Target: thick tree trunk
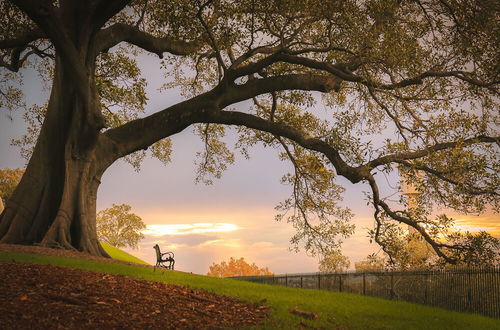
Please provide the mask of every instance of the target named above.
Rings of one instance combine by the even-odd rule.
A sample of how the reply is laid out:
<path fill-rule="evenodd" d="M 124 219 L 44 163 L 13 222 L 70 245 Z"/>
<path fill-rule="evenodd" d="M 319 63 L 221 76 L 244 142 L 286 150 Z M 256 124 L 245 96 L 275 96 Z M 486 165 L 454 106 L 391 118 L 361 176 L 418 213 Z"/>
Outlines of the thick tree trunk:
<path fill-rule="evenodd" d="M 94 106 L 97 101 L 95 92 L 90 94 L 96 98 L 83 104 L 72 83 L 72 77 L 64 68 L 59 58 L 56 62 L 55 76 L 46 116 L 33 154 L 22 180 L 7 203 L 0 219 L 0 243 L 39 244 L 43 246 L 74 249 L 95 255 L 107 255 L 98 242 L 95 228 L 96 198 L 100 178 L 105 168 L 100 167 L 100 162 L 95 157 L 95 153 L 99 129 L 89 118 L 89 111 L 85 107 Z"/>

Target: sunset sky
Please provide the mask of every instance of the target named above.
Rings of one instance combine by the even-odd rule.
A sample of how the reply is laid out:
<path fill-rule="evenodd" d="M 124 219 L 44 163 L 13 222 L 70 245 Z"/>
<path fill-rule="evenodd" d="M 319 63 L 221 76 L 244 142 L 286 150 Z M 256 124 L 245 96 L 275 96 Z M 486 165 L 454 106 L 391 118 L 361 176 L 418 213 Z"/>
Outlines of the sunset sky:
<path fill-rule="evenodd" d="M 163 249 L 175 252 L 177 269 L 206 275 L 211 264 L 234 257 L 243 257 L 247 260 L 276 273 L 316 272 L 318 259 L 308 256 L 303 252 L 298 254 L 289 251 L 289 239 L 293 234 L 293 229 L 288 223 L 278 223 L 274 219 L 276 205 L 290 195 L 290 188 L 279 183 L 281 177 L 291 166 L 278 160 L 276 151 L 257 147 L 251 150 L 251 159 L 247 160 L 242 156 L 225 172 L 222 179 L 209 186 L 194 183 L 195 175 L 195 153 L 202 150 L 202 144 L 191 127 L 172 137 L 173 145 L 172 162 L 165 166 L 157 160 L 146 159 L 138 173 L 129 165 L 122 161 L 117 162 L 104 174 L 98 196 L 98 209 L 108 208 L 113 204 L 125 203 L 132 206 L 132 212 L 140 216 L 148 227 L 144 233 L 146 237 L 140 244 L 139 250 L 126 250 L 151 264 L 155 261 L 153 245 L 157 243 Z M 367 203 L 362 191 L 368 191 L 368 186 L 363 184 L 353 185 L 345 180 L 339 179 L 346 187 L 344 204 L 355 212 L 356 233 L 344 243 L 343 252 L 351 259 L 351 265 L 380 248 L 368 242 L 367 231 L 373 224 L 373 210 Z M 9 119 L 3 108 L 0 112 L 0 168 L 11 168 L 24 167 L 25 162 L 19 155 L 19 149 L 10 146 L 11 139 L 20 137 L 25 127 L 21 112 L 12 113 L 13 121 Z M 151 56 L 141 56 L 140 61 L 144 77 L 148 79 L 148 113 L 156 112 L 182 99 L 174 92 L 157 92 L 163 81 L 162 75 L 158 70 L 158 61 Z M 485 230 L 500 238 L 500 223 L 498 214 L 488 213 L 479 217 L 451 214 L 460 220 L 456 223 L 463 229 L 473 231 Z M 23 89 L 27 95 L 27 101 L 42 104 L 47 93 L 42 92 L 36 74 L 27 71 Z M 386 192 L 398 186 L 398 178 L 396 174 L 387 177 L 386 184 L 380 188 Z"/>

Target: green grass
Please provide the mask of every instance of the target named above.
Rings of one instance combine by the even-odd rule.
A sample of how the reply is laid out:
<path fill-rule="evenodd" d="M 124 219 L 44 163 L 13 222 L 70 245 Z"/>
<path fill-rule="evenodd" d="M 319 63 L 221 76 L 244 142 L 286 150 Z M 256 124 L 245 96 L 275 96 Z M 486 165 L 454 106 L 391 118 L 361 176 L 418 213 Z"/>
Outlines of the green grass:
<path fill-rule="evenodd" d="M 149 265 L 148 263 L 124 251 L 109 244 L 105 242 L 100 242 L 100 243 L 103 248 L 110 256 L 113 259 L 140 264 Z"/>
<path fill-rule="evenodd" d="M 332 329 L 338 326 L 348 329 L 500 329 L 500 320 L 469 314 L 458 313 L 435 308 L 408 303 L 392 301 L 350 294 L 325 291 L 287 288 L 239 281 L 228 279 L 219 279 L 198 275 L 112 263 L 82 259 L 43 256 L 30 254 L 0 252 L 0 261 L 17 260 L 15 261 L 43 264 L 49 264 L 106 273 L 119 274 L 152 281 L 173 283 L 201 289 L 238 298 L 246 301 L 255 302 L 266 300 L 265 304 L 272 307 L 271 317 L 264 327 L 269 329 L 273 328 L 286 329 L 296 328 L 301 321 L 318 328 Z M 289 307 L 318 314 L 318 320 L 304 320 L 288 312 Z"/>

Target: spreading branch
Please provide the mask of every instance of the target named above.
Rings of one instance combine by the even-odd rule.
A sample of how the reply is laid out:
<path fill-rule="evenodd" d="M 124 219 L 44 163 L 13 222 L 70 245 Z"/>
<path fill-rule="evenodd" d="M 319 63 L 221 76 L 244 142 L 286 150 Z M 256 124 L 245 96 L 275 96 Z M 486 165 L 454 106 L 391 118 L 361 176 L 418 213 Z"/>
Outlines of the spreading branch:
<path fill-rule="evenodd" d="M 459 187 L 468 194 L 473 195 L 493 195 L 500 196 L 500 193 L 492 189 L 484 189 L 468 185 L 466 186 L 458 181 L 450 178 L 440 171 L 434 169 L 428 166 L 419 165 L 415 165 L 407 161 L 401 160 L 394 162 L 416 170 L 423 171 L 427 173 L 431 174 L 443 181 L 447 182 L 455 186 Z"/>
<path fill-rule="evenodd" d="M 5 68 L 13 72 L 17 72 L 21 68 L 28 57 L 34 54 L 44 57 L 46 54 L 35 46 L 29 45 L 34 41 L 45 38 L 43 31 L 38 28 L 36 28 L 23 32 L 15 37 L 2 40 L 0 40 L 0 49 L 10 50 L 10 55 L 7 62 L 4 58 L 0 58 L 0 66 Z M 27 52 L 24 52 L 28 49 L 31 49 Z"/>
<path fill-rule="evenodd" d="M 33 28 L 35 29 L 30 30 L 19 35 L 14 38 L 5 39 L 0 41 L 0 49 L 8 49 L 13 48 L 26 47 L 30 43 L 36 40 L 41 39 L 46 37 L 43 31 L 38 28 Z"/>
<path fill-rule="evenodd" d="M 117 23 L 98 32 L 96 36 L 96 52 L 101 52 L 106 51 L 110 48 L 122 42 L 127 42 L 143 49 L 149 52 L 156 54 L 161 58 L 163 57 L 163 53 L 168 52 L 175 55 L 187 55 L 192 53 L 200 48 L 200 44 L 197 42 L 188 42 L 171 38 L 167 36 L 163 37 L 157 37 L 142 31 L 136 27 L 121 23 Z"/>
<path fill-rule="evenodd" d="M 27 59 L 32 55 L 36 55 L 42 58 L 49 57 L 53 58 L 53 55 L 46 52 L 47 49 L 43 50 L 31 45 L 27 46 L 19 47 L 12 49 L 10 55 L 9 61 L 6 61 L 2 58 L 0 58 L 0 67 L 3 67 L 13 72 L 18 72 L 20 68 L 22 68 Z"/>
<path fill-rule="evenodd" d="M 474 78 L 472 73 L 463 71 L 440 71 L 430 70 L 413 77 L 406 78 L 396 82 L 390 83 L 383 83 L 374 81 L 352 71 L 363 63 L 353 63 L 349 65 L 339 63 L 333 64 L 300 56 L 290 55 L 287 51 L 282 49 L 260 60 L 235 69 L 230 73 L 232 77 L 239 77 L 252 74 L 258 72 L 264 68 L 278 62 L 282 62 L 327 72 L 345 81 L 359 83 L 370 88 L 385 90 L 393 90 L 415 85 L 421 85 L 425 79 L 432 78 L 449 78 L 453 77 L 479 87 L 492 88 L 500 83 L 500 81 L 496 80 L 484 82 Z"/>
<path fill-rule="evenodd" d="M 375 235 L 375 241 L 390 255 L 384 242 L 380 238 L 380 231 L 382 224 L 380 217 L 381 210 L 382 211 L 393 219 L 399 222 L 407 225 L 415 229 L 431 246 L 439 257 L 443 258 L 448 263 L 454 264 L 458 261 L 452 258 L 451 258 L 443 252 L 442 248 L 455 249 L 460 249 L 460 247 L 437 242 L 427 233 L 425 229 L 414 220 L 399 213 L 394 211 L 381 199 L 379 189 L 374 176 L 370 174 L 367 179 L 372 190 L 373 204 L 376 210 L 374 214 L 377 224 Z"/>
<path fill-rule="evenodd" d="M 394 162 L 408 160 L 412 160 L 422 158 L 436 152 L 461 146 L 468 146 L 473 144 L 482 143 L 493 143 L 500 144 L 500 136 L 496 137 L 491 137 L 482 135 L 460 141 L 454 141 L 439 143 L 419 150 L 408 152 L 404 152 L 382 156 L 367 163 L 367 166 L 372 169 L 378 166 L 389 164 Z"/>
<path fill-rule="evenodd" d="M 331 159 L 337 163 L 340 171 L 344 170 L 348 171 L 347 166 L 340 158 L 338 152 L 330 147 L 327 143 L 317 139 L 313 141 L 304 141 L 308 139 L 299 131 L 279 123 L 273 123 L 252 115 L 236 112 L 221 112 L 226 117 L 214 119 L 217 111 L 230 105 L 259 95 L 287 89 L 312 90 L 326 92 L 337 88 L 339 82 L 335 77 L 323 75 L 298 74 L 251 80 L 242 85 L 232 85 L 228 86 L 222 83 L 210 91 L 146 117 L 107 131 L 106 135 L 119 145 L 119 151 L 114 155 L 119 158 L 134 151 L 146 148 L 153 143 L 169 135 L 171 131 L 169 124 L 174 123 L 176 133 L 193 123 L 210 122 L 214 120 L 228 121 L 228 124 L 243 124 L 248 123 L 250 129 L 253 124 L 271 133 L 270 129 L 276 129 L 276 135 L 287 137 L 293 137 L 300 140 L 308 145 L 319 144 L 318 148 L 322 148 L 330 154 Z M 352 180 L 359 183 L 360 177 L 351 176 Z"/>

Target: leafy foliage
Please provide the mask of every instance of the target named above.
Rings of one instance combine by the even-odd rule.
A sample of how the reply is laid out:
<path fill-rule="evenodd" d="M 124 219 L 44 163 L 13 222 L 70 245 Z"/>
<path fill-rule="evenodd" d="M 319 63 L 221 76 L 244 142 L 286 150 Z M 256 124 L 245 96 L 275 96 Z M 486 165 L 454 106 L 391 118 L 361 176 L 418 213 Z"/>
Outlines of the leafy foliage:
<path fill-rule="evenodd" d="M 349 268 L 350 264 L 349 258 L 341 254 L 341 252 L 333 250 L 334 251 L 330 251 L 325 255 L 323 255 L 319 263 L 319 272 L 338 273 L 345 272 Z"/>
<path fill-rule="evenodd" d="M 37 138 L 40 132 L 41 126 L 46 113 L 46 109 L 47 105 L 40 106 L 35 104 L 27 111 L 23 114 L 23 118 L 27 125 L 27 130 L 25 134 L 18 139 L 14 139 L 11 141 L 11 145 L 19 147 L 20 151 L 21 157 L 28 161 L 32 155 Z"/>
<path fill-rule="evenodd" d="M 24 174 L 24 169 L 12 169 L 6 168 L 1 170 L 0 171 L 0 197 L 4 202 L 4 203 L 8 200 L 19 183 L 23 174 Z"/>
<path fill-rule="evenodd" d="M 140 231 L 146 228 L 146 227 L 141 218 L 135 214 L 130 212 L 131 210 L 131 206 L 124 204 L 117 205 L 113 203 L 112 207 L 98 212 L 96 220 L 98 238 L 116 247 L 124 247 L 128 246 L 132 248 L 137 248 L 138 242 L 145 237 Z"/>
<path fill-rule="evenodd" d="M 416 233 L 411 233 L 400 236 L 395 235 L 391 241 L 385 244 L 384 256 L 378 256 L 375 254 L 369 255 L 365 260 L 355 263 L 355 269 L 360 272 L 365 271 L 375 271 L 387 269 L 402 271 L 407 270 L 439 269 L 447 266 L 443 261 L 437 258 L 431 246 Z M 489 233 L 482 231 L 476 234 L 468 232 L 452 231 L 446 234 L 447 252 L 457 260 L 456 265 L 468 267 L 497 267 L 500 263 L 500 239 L 494 237 Z"/>
<path fill-rule="evenodd" d="M 500 264 L 500 239 L 492 236 L 486 232 L 482 231 L 475 235 L 469 232 L 462 233 L 458 232 L 452 233 L 450 236 L 450 244 L 461 246 L 461 251 L 456 250 L 452 252 L 459 262 L 459 264 L 468 266 L 479 267 L 498 267 Z"/>
<path fill-rule="evenodd" d="M 386 265 L 386 262 L 384 258 L 380 257 L 375 254 L 372 254 L 367 256 L 364 260 L 357 262 L 355 262 L 355 268 L 356 272 L 377 272 L 384 271 L 386 268 L 385 263 Z"/>
<path fill-rule="evenodd" d="M 196 156 L 198 157 L 196 182 L 202 182 L 208 185 L 213 184 L 212 178 L 220 179 L 227 167 L 234 162 L 234 155 L 227 147 L 225 143 L 221 140 L 225 135 L 225 127 L 222 125 L 215 125 L 205 124 L 203 125 L 198 125 L 195 132 L 202 138 L 205 147 L 203 152 L 197 152 Z"/>
<path fill-rule="evenodd" d="M 259 276 L 274 275 L 266 268 L 259 268 L 255 263 L 249 264 L 245 261 L 243 257 L 236 259 L 232 256 L 228 262 L 223 261 L 219 264 L 214 263 L 209 267 L 209 271 L 206 276 L 219 277 L 246 276 Z"/>

